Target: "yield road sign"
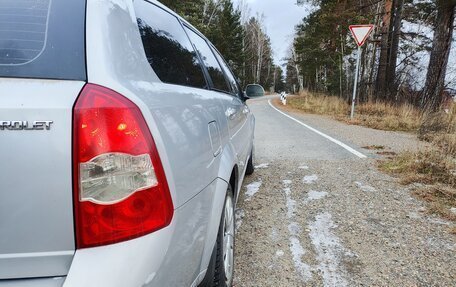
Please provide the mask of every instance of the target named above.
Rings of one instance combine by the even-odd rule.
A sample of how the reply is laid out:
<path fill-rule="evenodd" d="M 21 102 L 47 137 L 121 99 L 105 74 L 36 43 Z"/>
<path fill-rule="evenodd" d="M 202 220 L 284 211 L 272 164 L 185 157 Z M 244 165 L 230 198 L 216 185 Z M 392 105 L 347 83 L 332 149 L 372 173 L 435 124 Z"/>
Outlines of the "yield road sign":
<path fill-rule="evenodd" d="M 370 24 L 368 25 L 353 25 L 349 26 L 351 32 L 356 42 L 359 47 L 363 46 L 365 42 L 371 33 L 374 27 L 375 26 Z"/>
<path fill-rule="evenodd" d="M 364 44 L 371 33 L 374 27 L 374 25 L 352 25 L 349 27 L 354 38 L 357 43 L 358 47 L 358 53 L 356 67 L 353 96 L 351 112 L 351 118 L 353 121 L 355 110 L 355 105 L 357 93 L 357 89 L 359 73 L 359 69 L 361 56 L 361 48 Z"/>

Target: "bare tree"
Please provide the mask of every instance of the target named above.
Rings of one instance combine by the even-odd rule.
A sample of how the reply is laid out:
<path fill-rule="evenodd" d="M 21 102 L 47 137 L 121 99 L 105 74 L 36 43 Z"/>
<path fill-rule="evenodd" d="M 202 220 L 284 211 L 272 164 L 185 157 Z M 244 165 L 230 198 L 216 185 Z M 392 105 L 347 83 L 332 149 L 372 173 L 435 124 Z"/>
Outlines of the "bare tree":
<path fill-rule="evenodd" d="M 299 63 L 298 56 L 295 49 L 295 45 L 293 44 L 290 49 L 291 58 L 291 62 L 289 63 L 292 65 L 296 71 L 296 75 L 298 75 L 299 91 L 299 92 L 303 91 L 304 87 L 303 79 L 300 73 Z"/>
<path fill-rule="evenodd" d="M 269 57 L 271 53 L 270 48 L 270 41 L 268 37 L 265 32 L 265 29 L 262 23 L 263 23 L 264 16 L 259 16 L 250 19 L 250 20 L 246 25 L 246 48 L 247 48 L 249 60 L 255 64 L 251 66 L 252 70 L 253 81 L 256 83 L 262 83 L 262 74 L 263 68 L 268 68 L 267 65 L 269 65 Z"/>
<path fill-rule="evenodd" d="M 238 9 L 241 13 L 241 22 L 242 24 L 246 24 L 249 20 L 251 15 L 251 9 L 247 1 L 245 0 L 241 0 L 238 2 L 237 11 Z"/>

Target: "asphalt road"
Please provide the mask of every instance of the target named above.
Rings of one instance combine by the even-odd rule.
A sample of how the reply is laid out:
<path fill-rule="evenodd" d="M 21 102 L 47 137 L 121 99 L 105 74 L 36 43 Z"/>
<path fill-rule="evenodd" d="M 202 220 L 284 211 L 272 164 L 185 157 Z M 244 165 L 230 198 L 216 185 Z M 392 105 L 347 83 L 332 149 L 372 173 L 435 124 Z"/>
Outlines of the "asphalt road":
<path fill-rule="evenodd" d="M 311 123 L 308 117 L 294 114 L 292 119 L 274 109 L 268 102 L 270 96 L 248 102 L 256 117 L 256 169 L 255 174 L 246 178 L 237 211 L 236 260 L 235 286 L 447 286 L 453 286 L 456 281 L 456 238 L 448 232 L 451 223 L 426 213 L 423 204 L 412 196 L 413 188 L 400 185 L 397 180 L 378 171 L 376 164 L 378 156 L 348 140 L 363 136 L 362 142 L 376 144 L 372 141 L 380 132 L 357 127 L 343 126 L 344 134 L 333 128 L 341 124 L 327 119 L 312 118 Z M 391 133 L 390 137 L 393 141 L 405 136 Z"/>
<path fill-rule="evenodd" d="M 311 159 L 328 160 L 349 159 L 358 158 L 354 154 L 342 147 L 312 130 L 285 116 L 270 106 L 270 100 L 274 98 L 270 96 L 260 100 L 252 101 L 249 104 L 256 118 L 256 127 L 255 140 L 258 159 L 285 159 L 304 160 Z M 332 136 L 325 133 L 324 134 L 330 137 Z"/>

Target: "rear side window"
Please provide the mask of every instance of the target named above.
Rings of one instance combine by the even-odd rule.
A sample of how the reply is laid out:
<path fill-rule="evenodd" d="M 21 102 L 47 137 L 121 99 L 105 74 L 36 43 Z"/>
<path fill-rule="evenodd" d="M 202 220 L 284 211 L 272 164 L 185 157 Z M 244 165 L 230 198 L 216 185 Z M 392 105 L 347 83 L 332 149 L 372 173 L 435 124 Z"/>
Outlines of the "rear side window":
<path fill-rule="evenodd" d="M 173 84 L 182 85 L 200 88 L 206 88 L 206 81 L 196 53 L 183 28 L 177 18 L 164 10 L 150 3 L 143 1 L 134 1 L 138 24 L 146 56 L 149 63 L 162 82 Z"/>
<path fill-rule="evenodd" d="M 191 40 L 195 46 L 201 58 L 205 65 L 212 80 L 214 88 L 221 91 L 231 92 L 228 86 L 223 72 L 219 64 L 212 51 L 205 40 L 190 29 L 186 28 L 186 30 Z"/>
<path fill-rule="evenodd" d="M 232 93 L 236 95 L 239 95 L 239 91 L 238 84 L 235 77 L 232 73 L 231 70 L 226 63 L 220 54 L 214 48 L 214 52 L 221 66 L 224 71 L 230 86 Z"/>
<path fill-rule="evenodd" d="M 85 62 L 85 44 L 84 35 L 85 13 L 85 1 L 77 0 L 0 0 L 0 77 L 15 77 L 84 80 L 86 79 Z"/>

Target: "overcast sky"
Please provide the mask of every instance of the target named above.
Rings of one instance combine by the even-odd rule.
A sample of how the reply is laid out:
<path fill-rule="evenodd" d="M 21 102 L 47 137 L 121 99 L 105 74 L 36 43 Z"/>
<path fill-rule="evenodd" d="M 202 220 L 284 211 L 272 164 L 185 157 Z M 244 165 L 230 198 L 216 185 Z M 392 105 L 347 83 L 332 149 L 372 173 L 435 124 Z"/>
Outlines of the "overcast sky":
<path fill-rule="evenodd" d="M 287 51 L 292 42 L 294 33 L 295 26 L 300 23 L 302 19 L 310 13 L 310 8 L 298 6 L 296 4 L 296 0 L 245 0 L 248 4 L 251 10 L 250 12 L 251 16 L 256 16 L 256 14 L 264 14 L 265 18 L 265 24 L 268 35 L 271 37 L 272 47 L 274 51 L 275 64 L 282 64 L 282 59 L 287 56 Z M 236 7 L 242 0 L 233 0 Z"/>

